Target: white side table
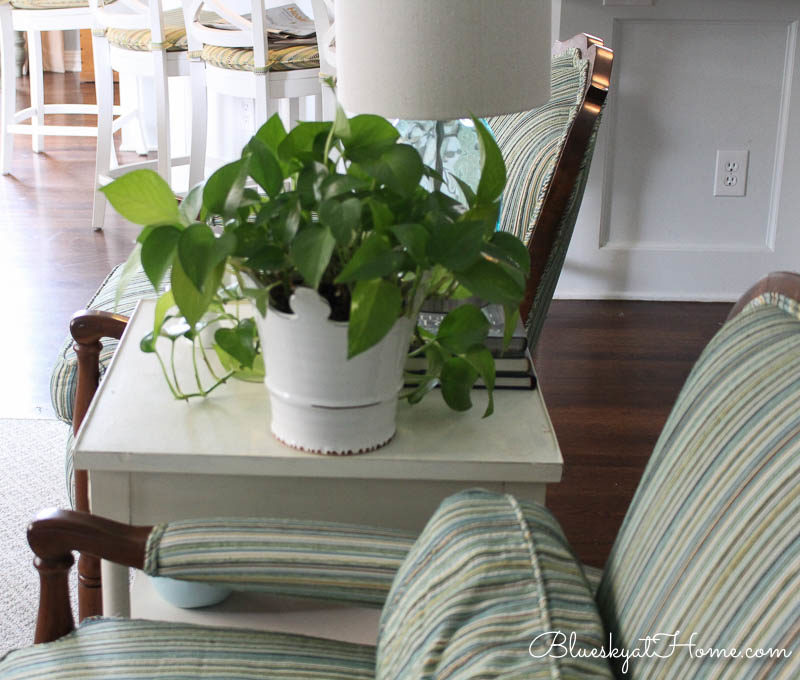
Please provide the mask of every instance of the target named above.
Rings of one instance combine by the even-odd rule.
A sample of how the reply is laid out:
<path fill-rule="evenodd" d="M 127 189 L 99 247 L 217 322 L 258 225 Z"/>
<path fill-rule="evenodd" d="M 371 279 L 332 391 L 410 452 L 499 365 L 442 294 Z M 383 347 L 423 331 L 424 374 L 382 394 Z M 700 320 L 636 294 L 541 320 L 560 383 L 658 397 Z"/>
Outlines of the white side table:
<path fill-rule="evenodd" d="M 388 526 L 420 531 L 443 497 L 476 485 L 544 503 L 546 484 L 560 480 L 564 462 L 540 391 L 495 391 L 495 415 L 481 419 L 486 392 L 474 391 L 474 409 L 465 413 L 451 412 L 435 392 L 413 408 L 403 401 L 399 408 L 397 433 L 393 441 L 380 450 L 359 456 L 327 457 L 294 450 L 277 442 L 269 432 L 269 402 L 264 385 L 231 380 L 205 399 L 187 403 L 174 400 L 165 385 L 156 357 L 140 352 L 139 341 L 152 327 L 154 300 L 144 300 L 135 311 L 75 442 L 75 466 L 90 471 L 90 505 L 96 514 L 127 523 L 146 524 L 199 516 L 285 516 Z M 129 615 L 128 570 L 103 563 L 103 603 L 105 615 Z M 190 385 L 190 353 L 179 354 L 178 375 Z"/>

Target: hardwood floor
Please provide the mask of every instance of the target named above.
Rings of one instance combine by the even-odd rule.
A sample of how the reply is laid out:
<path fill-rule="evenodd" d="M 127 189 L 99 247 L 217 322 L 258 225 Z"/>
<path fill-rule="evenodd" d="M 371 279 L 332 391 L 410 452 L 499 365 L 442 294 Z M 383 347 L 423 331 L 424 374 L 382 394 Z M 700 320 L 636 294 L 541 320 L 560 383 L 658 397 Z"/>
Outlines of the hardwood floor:
<path fill-rule="evenodd" d="M 663 423 L 696 357 L 726 317 L 730 304 L 632 302 L 556 301 L 552 306 L 536 356 L 536 367 L 565 460 L 564 480 L 548 492 L 548 503 L 562 524 L 579 557 L 587 563 L 602 566 Z M 53 417 L 49 401 L 49 377 L 57 351 L 66 334 L 69 316 L 84 305 L 110 268 L 126 258 L 138 229 L 111 215 L 104 233 L 93 233 L 90 224 L 95 141 L 88 138 L 47 138 L 45 155 L 32 154 L 28 138 L 17 137 L 12 176 L 0 177 L 0 284 L 8 300 L 0 334 L 0 355 L 6 359 L 5 379 L 0 390 L 0 418 Z M 46 76 L 46 101 L 93 101 L 92 86 L 78 86 L 77 75 Z"/>

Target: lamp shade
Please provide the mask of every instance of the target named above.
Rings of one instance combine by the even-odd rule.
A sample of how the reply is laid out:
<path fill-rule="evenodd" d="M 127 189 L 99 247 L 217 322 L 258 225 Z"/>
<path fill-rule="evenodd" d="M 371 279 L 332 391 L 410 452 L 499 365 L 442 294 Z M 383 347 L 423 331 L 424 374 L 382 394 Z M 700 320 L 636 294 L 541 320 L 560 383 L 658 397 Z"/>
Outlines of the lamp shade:
<path fill-rule="evenodd" d="M 547 102 L 550 90 L 551 0 L 336 0 L 336 48 L 338 96 L 344 108 L 353 113 L 372 113 L 406 119 L 452 120 L 469 114 L 484 116 L 528 110 Z"/>

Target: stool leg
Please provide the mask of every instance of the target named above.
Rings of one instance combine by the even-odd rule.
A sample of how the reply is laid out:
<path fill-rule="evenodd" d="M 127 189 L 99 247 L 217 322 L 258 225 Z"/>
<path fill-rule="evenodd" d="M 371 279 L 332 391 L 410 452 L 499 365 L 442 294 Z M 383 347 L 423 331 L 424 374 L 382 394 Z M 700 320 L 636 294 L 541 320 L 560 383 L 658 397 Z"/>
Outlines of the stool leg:
<path fill-rule="evenodd" d="M 154 63 L 154 78 L 156 109 L 157 157 L 158 172 L 167 183 L 171 185 L 171 155 L 169 101 L 169 93 L 166 56 L 165 50 L 155 50 L 152 52 Z"/>
<path fill-rule="evenodd" d="M 0 170 L 4 175 L 11 173 L 11 160 L 14 136 L 8 131 L 8 126 L 14 123 L 16 88 L 16 75 L 14 59 L 14 35 L 11 5 L 0 5 L 0 60 L 2 58 L 0 80 L 0 129 Z"/>
<path fill-rule="evenodd" d="M 294 97 L 289 100 L 289 110 L 290 128 L 294 128 L 298 122 L 300 118 L 300 101 L 299 97 Z"/>
<path fill-rule="evenodd" d="M 27 31 L 28 38 L 30 85 L 31 106 L 33 107 L 33 114 L 31 118 L 31 123 L 36 129 L 44 124 L 44 118 L 43 67 L 41 37 L 41 32 L 36 30 Z M 44 151 L 44 136 L 33 134 L 32 139 L 32 149 L 36 154 Z"/>
<path fill-rule="evenodd" d="M 205 65 L 202 60 L 195 58 L 190 61 L 190 68 L 192 107 L 191 140 L 189 179 L 189 190 L 203 180 L 205 175 L 207 122 L 208 111 L 207 94 L 205 80 Z"/>
<path fill-rule="evenodd" d="M 101 185 L 101 177 L 108 175 L 113 144 L 112 126 L 113 122 L 113 74 L 110 63 L 108 42 L 104 36 L 93 35 L 92 40 L 95 76 L 95 86 L 98 111 L 97 122 L 98 130 L 96 156 L 95 186 L 92 219 L 92 225 L 95 231 L 103 229 L 107 201 L 99 189 Z"/>

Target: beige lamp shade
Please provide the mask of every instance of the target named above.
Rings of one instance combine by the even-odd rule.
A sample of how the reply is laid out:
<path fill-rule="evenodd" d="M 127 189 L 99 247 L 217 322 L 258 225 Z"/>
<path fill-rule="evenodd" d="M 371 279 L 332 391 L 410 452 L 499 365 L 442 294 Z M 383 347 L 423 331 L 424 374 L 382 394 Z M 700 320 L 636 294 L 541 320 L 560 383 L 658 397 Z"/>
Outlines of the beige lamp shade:
<path fill-rule="evenodd" d="M 450 120 L 469 115 L 484 116 L 528 110 L 541 105 L 550 98 L 551 0 L 335 0 L 338 96 L 343 106 L 350 113 L 371 113 L 405 119 Z"/>

